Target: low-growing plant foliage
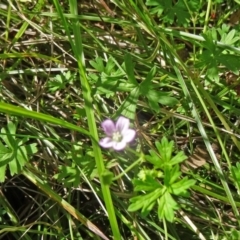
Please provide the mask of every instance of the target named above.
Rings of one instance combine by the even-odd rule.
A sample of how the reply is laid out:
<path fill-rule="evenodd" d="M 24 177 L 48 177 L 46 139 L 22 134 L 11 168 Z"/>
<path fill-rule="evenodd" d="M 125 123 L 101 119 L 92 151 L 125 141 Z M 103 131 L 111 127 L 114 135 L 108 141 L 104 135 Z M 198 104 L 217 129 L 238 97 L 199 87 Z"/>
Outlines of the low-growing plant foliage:
<path fill-rule="evenodd" d="M 239 216 L 240 198 L 240 134 L 239 125 L 240 105 L 239 60 L 240 54 L 239 1 L 210 0 L 206 1 L 164 0 L 102 0 L 98 1 L 50 0 L 25 1 L 17 0 L 2 0 L 0 4 L 0 115 L 0 227 L 0 239 L 143 239 L 225 239 L 230 240 L 240 239 L 240 220 Z"/>

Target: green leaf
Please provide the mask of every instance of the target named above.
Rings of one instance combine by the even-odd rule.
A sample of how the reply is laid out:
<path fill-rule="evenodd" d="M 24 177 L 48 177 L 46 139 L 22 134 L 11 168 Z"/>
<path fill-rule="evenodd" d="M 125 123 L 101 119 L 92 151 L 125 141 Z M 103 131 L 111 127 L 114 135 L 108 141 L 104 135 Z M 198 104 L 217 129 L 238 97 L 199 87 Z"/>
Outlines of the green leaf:
<path fill-rule="evenodd" d="M 1 167 L 2 167 L 7 164 L 11 155 L 12 150 L 6 147 L 0 142 L 0 169 L 1 171 Z"/>
<path fill-rule="evenodd" d="M 141 82 L 140 87 L 140 94 L 146 96 L 146 98 L 149 94 L 149 90 L 152 89 L 153 85 L 152 87 L 152 83 L 151 83 L 156 73 L 156 67 L 153 67 L 149 72 L 145 80 Z"/>
<path fill-rule="evenodd" d="M 155 94 L 156 92 L 152 90 L 149 90 L 148 93 L 149 94 L 145 97 L 147 97 L 150 108 L 156 112 L 157 113 L 161 112 L 160 111 L 160 107 L 158 103 L 159 98 L 158 98 L 157 94 Z"/>
<path fill-rule="evenodd" d="M 113 60 L 111 56 L 108 60 L 108 61 L 105 68 L 105 73 L 109 75 L 110 75 L 112 71 L 113 71 L 115 66 L 115 62 Z"/>
<path fill-rule="evenodd" d="M 13 153 L 9 159 L 9 168 L 11 176 L 14 176 L 12 175 L 20 173 L 21 169 L 19 162 L 17 161 L 14 155 L 16 154 Z"/>
<path fill-rule="evenodd" d="M 232 236 L 228 239 L 231 240 L 239 240 L 240 238 L 240 231 L 239 231 L 234 228 L 232 228 L 231 231 L 231 233 L 229 233 L 229 236 Z"/>
<path fill-rule="evenodd" d="M 105 169 L 104 173 L 103 171 L 101 178 L 102 177 L 103 182 L 105 185 L 109 185 L 110 186 L 112 182 L 113 177 L 114 177 L 113 173 L 106 169 Z"/>
<path fill-rule="evenodd" d="M 22 146 L 18 145 L 16 151 L 17 149 L 16 154 L 16 156 L 15 156 L 20 166 L 23 167 L 26 163 L 28 161 L 28 157 L 31 155 L 35 154 L 37 151 L 37 146 L 36 148 L 37 144 L 35 143 L 33 143 L 29 145 L 24 145 Z"/>
<path fill-rule="evenodd" d="M 9 122 L 7 126 L 7 127 L 2 128 L 1 130 L 1 134 L 0 136 L 3 140 L 8 146 L 9 148 L 13 148 L 14 150 L 16 139 L 15 141 L 16 128 L 15 124 L 11 122 Z"/>
<path fill-rule="evenodd" d="M 64 166 L 59 166 L 59 171 L 60 173 L 54 175 L 54 178 L 58 180 L 58 181 L 62 183 L 67 187 L 75 187 L 79 186 L 80 182 L 80 175 L 81 177 L 80 170 L 75 166 L 76 167 Z"/>
<path fill-rule="evenodd" d="M 138 174 L 137 175 L 140 180 L 145 181 L 147 178 L 149 176 L 154 179 L 157 178 L 162 178 L 163 174 L 163 172 L 156 169 L 156 168 L 149 170 L 151 169 L 142 168 Z M 160 184 L 159 181 L 158 183 Z"/>
<path fill-rule="evenodd" d="M 169 106 L 170 107 L 175 106 L 179 103 L 177 99 L 173 97 L 169 96 L 169 94 L 167 93 L 159 92 L 158 95 L 159 93 L 159 97 L 158 102 L 163 105 L 165 106 Z"/>
<path fill-rule="evenodd" d="M 219 73 L 218 69 L 217 64 L 215 65 L 211 65 L 213 66 L 209 67 L 206 73 L 207 77 L 213 81 L 215 82 L 219 82 Z"/>
<path fill-rule="evenodd" d="M 136 85 L 138 85 L 138 84 L 135 78 L 134 71 L 134 66 L 132 60 L 132 58 L 130 54 L 126 54 L 124 57 L 124 61 L 125 65 L 126 73 L 127 74 L 129 83 Z"/>
<path fill-rule="evenodd" d="M 223 24 L 222 24 L 221 28 L 218 28 L 217 30 L 221 37 L 223 34 L 227 34 L 229 32 L 230 26 L 231 25 Z"/>
<path fill-rule="evenodd" d="M 104 72 L 105 67 L 104 69 L 103 59 L 100 57 L 98 57 L 94 60 L 96 61 L 91 60 L 89 61 L 90 65 L 96 69 L 96 70 L 100 72 Z"/>
<path fill-rule="evenodd" d="M 168 188 L 171 187 L 172 184 L 180 177 L 182 173 L 179 170 L 179 165 L 175 165 L 174 167 L 170 168 L 165 168 L 164 177 L 164 185 L 168 187 Z"/>
<path fill-rule="evenodd" d="M 145 155 L 145 159 L 149 162 L 153 164 L 155 167 L 162 168 L 162 167 L 164 164 L 161 157 L 153 150 L 149 150 L 150 155 Z"/>
<path fill-rule="evenodd" d="M 195 184 L 195 180 L 188 180 L 188 178 L 179 179 L 182 174 L 178 163 L 182 162 L 187 157 L 181 152 L 177 153 L 173 158 L 172 156 L 174 148 L 174 141 L 169 141 L 164 136 L 160 142 L 155 142 L 156 147 L 158 152 L 152 150 L 149 151 L 150 155 L 145 155 L 145 159 L 154 165 L 153 170 L 143 169 L 138 174 L 139 179 L 134 179 L 133 182 L 134 187 L 134 191 L 139 192 L 145 191 L 145 195 L 137 196 L 130 199 L 131 204 L 128 209 L 130 211 L 136 211 L 141 209 L 141 213 L 143 216 L 147 216 L 157 202 L 158 204 L 158 215 L 160 219 L 164 218 L 171 222 L 174 220 L 174 212 L 178 209 L 178 205 L 173 198 L 170 193 L 183 196 L 188 198 L 189 195 L 187 191 L 191 186 Z M 158 170 L 159 167 L 162 170 Z M 163 177 L 163 183 L 161 182 Z"/>
<path fill-rule="evenodd" d="M 37 153 L 38 150 L 37 145 L 36 143 L 34 143 L 24 146 L 25 149 L 27 154 L 29 155 L 33 155 L 33 154 Z"/>
<path fill-rule="evenodd" d="M 133 212 L 134 212 L 142 208 L 143 207 L 143 203 L 144 197 L 142 196 L 137 196 L 132 198 L 131 197 L 130 202 L 133 202 L 129 205 L 128 210 L 128 211 Z"/>
<path fill-rule="evenodd" d="M 167 93 L 157 90 L 151 89 L 150 88 L 145 96 L 147 97 L 148 101 L 148 102 L 150 106 L 154 111 L 159 112 L 160 110 L 159 103 L 163 105 L 170 106 L 175 106 L 178 102 L 178 100 L 176 98 L 169 96 L 169 93 Z"/>
<path fill-rule="evenodd" d="M 161 141 L 161 143 L 157 142 L 155 144 L 159 152 L 164 163 L 168 163 L 171 159 L 173 150 L 174 142 L 172 141 L 168 142 L 167 138 L 165 137 L 163 137 Z"/>
<path fill-rule="evenodd" d="M 178 204 L 176 202 L 168 192 L 165 192 L 165 193 L 160 199 L 158 202 L 158 216 L 161 220 L 162 219 L 164 218 L 170 222 L 173 222 L 174 218 L 174 214 L 175 212 L 178 208 Z"/>
<path fill-rule="evenodd" d="M 181 151 L 179 152 L 173 157 L 172 158 L 170 162 L 168 162 L 172 165 L 174 165 L 182 162 L 188 158 L 184 153 L 185 152 Z"/>
<path fill-rule="evenodd" d="M 4 182 L 5 180 L 5 174 L 7 165 L 4 165 L 0 167 L 0 182 Z"/>
<path fill-rule="evenodd" d="M 15 156 L 18 162 L 21 167 L 25 165 L 25 164 L 28 160 L 28 154 L 25 146 L 18 146 L 16 153 L 16 156 Z"/>
<path fill-rule="evenodd" d="M 191 16 L 190 15 L 183 0 L 178 0 L 178 1 L 175 5 L 172 11 L 176 16 L 177 21 L 179 25 L 182 25 L 186 27 L 188 26 L 189 20 Z"/>
<path fill-rule="evenodd" d="M 172 24 L 176 18 L 178 25 L 188 26 L 189 18 L 190 20 L 190 15 L 189 10 L 193 12 L 197 12 L 201 5 L 198 0 L 189 1 L 179 0 L 174 3 L 172 1 L 166 0 L 147 0 L 146 3 L 147 6 L 151 7 L 150 9 L 150 13 L 152 14 L 156 14 L 165 22 Z"/>
<path fill-rule="evenodd" d="M 153 208 L 155 206 L 156 202 L 157 201 L 152 201 L 151 203 L 144 205 L 141 211 L 141 215 L 144 217 L 148 217 L 147 216 Z"/>
<path fill-rule="evenodd" d="M 165 8 L 166 9 L 171 8 L 172 6 L 172 2 L 170 1 L 148 0 L 146 2 L 146 6 L 154 7 L 153 8 L 152 7 L 150 11 L 152 15 L 153 14 L 157 13 L 158 17 L 160 17 Z"/>
<path fill-rule="evenodd" d="M 115 116 L 123 115 L 124 116 L 130 119 L 134 119 L 135 117 L 135 115 L 137 103 L 139 96 L 140 90 L 139 92 L 139 87 L 135 87 L 130 93 L 123 103 L 114 115 Z"/>
<path fill-rule="evenodd" d="M 141 213 L 145 214 L 151 210 L 156 201 L 162 194 L 163 190 L 161 189 L 157 189 L 152 192 L 144 195 L 143 195 L 131 198 L 130 201 L 131 203 L 128 208 L 128 211 L 132 212 L 136 211 L 140 209 L 145 209 L 141 211 L 143 212 Z"/>
<path fill-rule="evenodd" d="M 0 159 L 0 164 L 1 168 L 0 173 L 1 177 L 0 178 L 2 180 L 4 179 L 5 171 L 7 164 L 9 167 L 10 173 L 12 176 L 21 172 L 22 168 L 26 163 L 28 160 L 30 155 L 34 154 L 37 152 L 37 148 L 35 143 L 28 145 L 24 144 L 28 141 L 28 138 L 26 137 L 19 139 L 18 140 L 15 136 L 16 132 L 16 126 L 13 122 L 9 122 L 7 126 L 7 127 L 1 129 L 1 134 L 0 136 L 5 144 L 7 145 L 4 146 L 1 142 L 0 147 L 0 152 L 1 150 Z"/>
<path fill-rule="evenodd" d="M 222 34 L 221 39 L 220 41 L 225 44 L 228 45 L 232 45 L 236 42 L 240 40 L 239 36 L 236 36 L 235 38 L 236 32 L 235 28 L 234 30 L 233 28 L 229 33 L 225 34 L 227 33 Z"/>
<path fill-rule="evenodd" d="M 208 51 L 204 51 L 203 54 L 203 55 L 207 53 L 210 55 L 215 53 L 217 48 L 216 41 L 217 41 L 216 36 L 216 31 L 209 31 L 203 34 L 202 35 L 205 40 L 206 41 L 202 42 L 203 47 L 204 47 L 209 50 Z"/>
<path fill-rule="evenodd" d="M 184 178 L 177 182 L 172 184 L 169 191 L 173 194 L 175 195 L 179 195 L 186 196 L 187 190 L 194 185 L 195 185 L 196 181 L 191 179 L 190 181 L 187 177 L 184 177 Z"/>
<path fill-rule="evenodd" d="M 236 168 L 235 166 L 232 166 L 232 170 L 233 176 L 236 182 L 237 181 L 240 185 L 240 164 L 238 161 L 236 164 Z"/>
<path fill-rule="evenodd" d="M 231 169 L 232 175 L 235 181 L 234 180 L 234 185 L 235 183 L 237 190 L 238 188 L 238 194 L 240 194 L 240 164 L 239 161 L 236 165 L 236 167 L 234 166 L 233 165 Z"/>
<path fill-rule="evenodd" d="M 69 71 L 68 72 L 64 72 L 55 76 L 56 77 L 49 79 L 51 80 L 47 82 L 47 85 L 49 89 L 49 91 L 54 92 L 65 89 L 67 84 L 71 84 L 76 78 L 75 79 L 75 74 L 74 74 Z"/>
<path fill-rule="evenodd" d="M 147 175 L 145 178 L 145 180 L 141 180 L 135 179 L 133 181 L 134 187 L 134 191 L 144 191 L 149 192 L 147 191 L 152 191 L 158 188 L 161 188 L 161 186 L 159 182 L 152 177 Z"/>
<path fill-rule="evenodd" d="M 230 54 L 222 54 L 218 56 L 217 60 L 222 64 L 225 66 L 235 74 L 238 75 L 239 73 L 240 65 L 239 56 Z"/>

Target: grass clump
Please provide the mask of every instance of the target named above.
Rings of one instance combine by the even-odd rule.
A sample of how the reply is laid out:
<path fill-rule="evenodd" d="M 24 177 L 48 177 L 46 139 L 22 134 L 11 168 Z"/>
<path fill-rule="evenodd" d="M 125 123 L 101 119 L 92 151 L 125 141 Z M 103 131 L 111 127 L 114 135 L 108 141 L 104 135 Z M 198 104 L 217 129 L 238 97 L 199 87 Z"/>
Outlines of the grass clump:
<path fill-rule="evenodd" d="M 75 0 L 61 1 L 38 0 L 34 1 L 5 0 L 0 2 L 0 75 L 1 85 L 0 118 L 1 122 L 0 145 L 0 180 L 1 184 L 0 239 L 185 239 L 239 239 L 240 174 L 239 155 L 239 70 L 240 38 L 238 2 L 228 1 L 160 1 L 104 0 L 79 3 Z"/>

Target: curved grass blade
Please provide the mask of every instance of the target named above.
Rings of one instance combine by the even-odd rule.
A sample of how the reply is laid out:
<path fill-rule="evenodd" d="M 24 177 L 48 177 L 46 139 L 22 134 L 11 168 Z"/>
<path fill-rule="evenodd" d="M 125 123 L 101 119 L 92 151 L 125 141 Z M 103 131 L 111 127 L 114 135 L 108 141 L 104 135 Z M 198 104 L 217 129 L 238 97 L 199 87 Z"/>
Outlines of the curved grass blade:
<path fill-rule="evenodd" d="M 98 133 L 94 113 L 93 100 L 91 94 L 91 89 L 89 85 L 88 80 L 86 73 L 84 51 L 82 41 L 82 35 L 80 29 L 80 23 L 76 20 L 72 20 L 71 25 L 69 25 L 63 13 L 62 7 L 57 0 L 53 0 L 54 4 L 61 20 L 63 24 L 64 29 L 71 45 L 73 51 L 78 64 L 81 85 L 82 87 L 83 96 L 85 103 L 85 109 L 87 117 L 88 122 L 89 130 L 94 139 L 98 141 Z M 102 153 L 100 148 L 98 142 L 92 140 L 92 145 L 96 164 L 100 178 L 102 192 L 105 204 L 107 209 L 108 215 L 109 220 L 113 234 L 113 238 L 117 240 L 122 238 L 121 237 L 117 221 L 114 207 L 109 187 L 103 180 L 103 175 L 105 171 L 105 166 L 103 160 Z M 76 0 L 69 0 L 69 5 L 71 14 L 78 15 L 78 5 Z M 72 39 L 70 32 L 71 28 L 73 32 L 74 39 Z"/>
<path fill-rule="evenodd" d="M 90 133 L 86 130 L 82 128 L 68 122 L 64 120 L 53 117 L 49 115 L 33 111 L 29 110 L 6 103 L 0 102 L 0 112 L 6 113 L 10 115 L 16 115 L 18 116 L 32 118 L 37 120 L 46 122 L 61 126 L 72 130 L 77 131 L 86 135 L 90 136 Z"/>

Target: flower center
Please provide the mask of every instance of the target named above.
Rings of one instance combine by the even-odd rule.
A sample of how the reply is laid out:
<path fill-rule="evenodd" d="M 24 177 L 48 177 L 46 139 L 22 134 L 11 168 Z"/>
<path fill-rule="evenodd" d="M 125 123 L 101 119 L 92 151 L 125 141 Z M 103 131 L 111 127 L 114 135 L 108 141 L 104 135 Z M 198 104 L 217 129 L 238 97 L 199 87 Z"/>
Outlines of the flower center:
<path fill-rule="evenodd" d="M 112 140 L 116 142 L 120 142 L 122 140 L 122 136 L 120 132 L 116 131 L 118 132 L 114 132 L 112 136 Z"/>

